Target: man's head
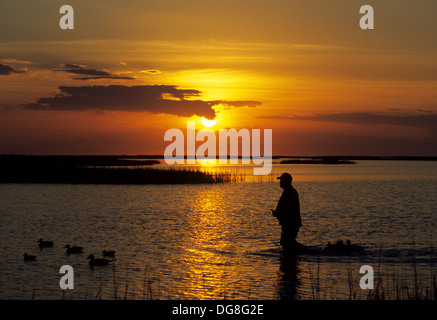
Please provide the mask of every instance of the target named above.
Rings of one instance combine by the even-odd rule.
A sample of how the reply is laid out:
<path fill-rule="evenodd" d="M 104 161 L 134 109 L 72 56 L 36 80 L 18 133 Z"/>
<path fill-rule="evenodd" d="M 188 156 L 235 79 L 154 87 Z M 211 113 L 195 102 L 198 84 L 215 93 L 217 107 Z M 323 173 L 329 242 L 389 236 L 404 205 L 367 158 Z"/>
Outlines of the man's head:
<path fill-rule="evenodd" d="M 291 186 L 292 180 L 292 176 L 288 173 L 284 173 L 279 177 L 276 178 L 280 180 L 280 187 L 283 188 L 288 187 L 286 186 Z"/>

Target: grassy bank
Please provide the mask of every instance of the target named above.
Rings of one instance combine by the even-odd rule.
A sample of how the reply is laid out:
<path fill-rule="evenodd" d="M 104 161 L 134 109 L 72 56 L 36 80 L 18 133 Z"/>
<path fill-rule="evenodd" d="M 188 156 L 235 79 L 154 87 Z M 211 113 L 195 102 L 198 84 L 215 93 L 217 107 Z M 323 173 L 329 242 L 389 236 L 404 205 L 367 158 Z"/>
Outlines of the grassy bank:
<path fill-rule="evenodd" d="M 232 182 L 231 177 L 224 174 L 207 173 L 196 170 L 157 169 L 140 167 L 133 168 L 87 167 L 54 167 L 50 168 L 44 167 L 27 167 L 23 168 L 2 168 L 0 171 L 0 183 L 43 183 L 66 184 L 134 184 L 138 185 L 145 184 L 191 184 Z"/>
<path fill-rule="evenodd" d="M 131 159 L 131 157 L 99 156 L 0 156 L 0 183 L 43 183 L 66 184 L 181 184 L 215 183 L 232 182 L 236 179 L 232 174 L 215 172 L 204 172 L 198 169 L 188 169 L 178 170 L 171 168 L 152 168 L 151 166 L 161 162 L 151 159 Z"/>

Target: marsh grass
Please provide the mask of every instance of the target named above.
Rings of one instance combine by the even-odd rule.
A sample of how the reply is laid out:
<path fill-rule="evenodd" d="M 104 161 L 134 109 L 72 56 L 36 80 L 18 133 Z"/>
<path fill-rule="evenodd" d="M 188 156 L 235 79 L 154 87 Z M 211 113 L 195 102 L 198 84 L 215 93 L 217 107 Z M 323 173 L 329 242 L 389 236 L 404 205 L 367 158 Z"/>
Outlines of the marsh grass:
<path fill-rule="evenodd" d="M 338 289 L 328 283 L 324 283 L 324 281 L 317 272 L 313 274 L 310 270 L 311 293 L 313 300 L 392 300 L 437 300 L 437 276 L 434 271 L 432 275 L 421 278 L 418 275 L 416 278 L 407 276 L 403 273 L 390 270 L 375 272 L 374 285 L 374 289 L 368 289 L 364 290 L 359 287 L 360 277 L 354 275 L 349 268 L 347 271 L 347 284 L 349 292 L 347 294 L 348 298 L 339 297 Z"/>
<path fill-rule="evenodd" d="M 337 282 L 324 276 L 321 270 L 320 260 L 318 258 L 315 268 L 308 267 L 308 286 L 310 290 L 310 298 L 305 298 L 311 300 L 437 300 L 437 273 L 432 268 L 429 274 L 420 276 L 417 270 L 417 262 L 413 258 L 410 272 L 406 270 L 397 270 L 394 264 L 390 265 L 385 264 L 384 269 L 380 263 L 375 270 L 374 289 L 368 290 L 361 289 L 359 284 L 361 275 L 353 272 L 351 268 L 347 268 L 346 293 L 343 286 L 338 286 Z M 92 300 L 163 300 L 181 299 L 163 290 L 160 277 L 153 276 L 148 268 L 144 267 L 140 288 L 132 289 L 130 285 L 132 281 L 129 277 L 129 267 L 114 264 L 110 267 L 103 267 L 112 273 L 112 279 L 102 285 L 102 278 L 97 279 L 98 285 L 96 292 L 90 296 Z M 229 282 L 227 273 L 225 272 L 218 283 L 213 284 L 218 289 L 216 299 L 229 300 L 240 299 L 241 295 Z M 63 290 L 61 300 L 69 299 L 69 294 Z M 254 299 L 250 288 L 245 299 Z M 39 298 L 34 289 L 31 296 L 32 300 Z M 203 287 L 207 288 L 211 286 L 205 278 Z M 88 300 L 88 291 L 82 299 Z M 338 293 L 341 287 L 342 293 Z M 273 299 L 277 299 L 276 295 Z M 81 299 L 83 297 L 75 297 Z"/>
<path fill-rule="evenodd" d="M 217 168 L 207 168 L 189 169 L 192 170 L 196 170 L 205 174 L 213 178 L 214 181 L 227 183 L 236 182 L 244 182 L 245 180 L 245 175 L 237 170 L 231 170 L 233 169 L 226 170 L 222 169 L 215 167 Z M 180 169 L 183 170 L 188 170 L 186 169 Z"/>
<path fill-rule="evenodd" d="M 11 167 L 7 168 L 0 168 L 0 183 L 43 183 L 66 184 L 126 184 L 130 185 L 157 184 L 193 184 L 214 183 L 235 182 L 239 180 L 239 176 L 230 172 L 207 172 L 197 169 L 180 169 L 168 168 L 158 169 L 147 167 Z"/>
<path fill-rule="evenodd" d="M 193 166 L 192 168 L 184 166 L 162 166 L 160 161 L 123 156 L 14 156 L 0 155 L 0 183 L 29 183 L 72 184 L 185 184 L 212 183 L 245 182 L 247 177 L 244 171 L 234 167 L 228 168 L 221 166 Z M 276 176 L 270 175 L 250 175 L 250 181 L 267 182 L 276 181 Z"/>
<path fill-rule="evenodd" d="M 185 168 L 165 167 L 155 168 L 153 164 L 160 164 L 160 161 L 149 159 L 130 159 L 136 157 L 108 156 L 28 156 L 0 155 L 0 183 L 24 183 L 79 184 L 187 184 L 232 182 L 243 181 L 244 177 L 237 172 L 221 170 L 207 171 L 200 168 Z"/>
<path fill-rule="evenodd" d="M 415 253 L 413 253 L 410 271 L 406 270 L 397 270 L 394 265 L 390 266 L 386 265 L 385 270 L 382 270 L 381 258 L 381 249 L 380 252 L 378 265 L 374 274 L 374 289 L 362 289 L 360 286 L 360 278 L 362 275 L 356 276 L 349 267 L 347 273 L 348 299 L 351 300 L 437 300 L 437 272 L 431 267 L 429 275 L 425 275 L 419 276 L 417 263 Z M 339 299 L 338 294 L 338 290 L 336 295 L 333 294 L 333 287 L 326 284 L 323 286 L 323 278 L 320 277 L 319 266 L 319 260 L 317 266 L 317 271 L 314 275 L 311 270 L 309 270 L 312 293 L 313 300 L 322 300 L 324 299 L 335 300 Z"/>

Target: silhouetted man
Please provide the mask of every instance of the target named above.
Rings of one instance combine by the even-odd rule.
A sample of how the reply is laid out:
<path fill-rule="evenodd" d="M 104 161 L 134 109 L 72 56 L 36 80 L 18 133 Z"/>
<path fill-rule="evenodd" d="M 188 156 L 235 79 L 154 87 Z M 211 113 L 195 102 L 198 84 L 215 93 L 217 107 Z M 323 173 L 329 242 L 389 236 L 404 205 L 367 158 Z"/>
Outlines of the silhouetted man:
<path fill-rule="evenodd" d="M 282 228 L 280 243 L 284 250 L 292 250 L 295 248 L 297 235 L 302 224 L 301 220 L 300 211 L 299 195 L 296 190 L 292 185 L 292 176 L 286 172 L 276 179 L 280 179 L 280 187 L 284 189 L 277 206 L 276 210 L 272 210 L 272 215 L 277 218 Z"/>

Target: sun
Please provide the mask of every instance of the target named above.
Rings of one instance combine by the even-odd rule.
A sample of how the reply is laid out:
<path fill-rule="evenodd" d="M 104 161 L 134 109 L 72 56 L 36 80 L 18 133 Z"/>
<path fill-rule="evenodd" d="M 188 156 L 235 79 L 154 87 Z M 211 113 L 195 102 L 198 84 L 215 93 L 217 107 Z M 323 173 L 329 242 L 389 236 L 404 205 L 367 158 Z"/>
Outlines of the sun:
<path fill-rule="evenodd" d="M 202 123 L 205 127 L 209 127 L 209 128 L 214 126 L 216 124 L 217 120 L 218 119 L 213 120 L 209 120 L 204 117 L 203 116 L 201 120 L 202 122 Z"/>

